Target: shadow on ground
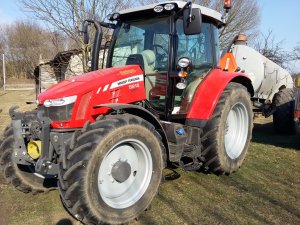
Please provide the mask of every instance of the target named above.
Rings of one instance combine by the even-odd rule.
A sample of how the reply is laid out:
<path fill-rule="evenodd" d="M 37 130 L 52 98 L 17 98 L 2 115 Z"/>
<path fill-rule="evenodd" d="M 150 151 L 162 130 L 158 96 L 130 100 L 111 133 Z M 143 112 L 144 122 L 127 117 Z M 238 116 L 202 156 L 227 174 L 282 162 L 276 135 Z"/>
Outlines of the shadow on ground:
<path fill-rule="evenodd" d="M 68 219 L 60 219 L 62 220 L 58 221 L 56 225 L 73 225 L 72 221 Z"/>
<path fill-rule="evenodd" d="M 297 133 L 294 135 L 282 135 L 276 134 L 274 130 L 273 123 L 269 123 L 261 124 L 256 123 L 254 124 L 252 142 L 271 145 L 278 147 L 287 148 L 289 148 L 300 151 L 300 132 L 298 127 L 297 129 Z"/>

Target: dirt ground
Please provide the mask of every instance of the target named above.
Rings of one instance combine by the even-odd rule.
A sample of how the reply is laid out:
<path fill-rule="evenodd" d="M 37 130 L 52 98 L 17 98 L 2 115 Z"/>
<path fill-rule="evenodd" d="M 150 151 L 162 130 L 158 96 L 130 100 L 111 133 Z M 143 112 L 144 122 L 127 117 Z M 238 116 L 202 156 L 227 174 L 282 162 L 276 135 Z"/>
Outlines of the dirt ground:
<path fill-rule="evenodd" d="M 143 213 L 139 219 L 130 223 L 134 225 L 147 224 L 170 224 L 174 225 L 213 224 L 300 224 L 300 133 L 292 136 L 279 136 L 274 133 L 270 118 L 266 119 L 260 117 L 256 119 L 252 140 L 247 157 L 241 169 L 230 176 L 218 176 L 196 172 L 185 172 L 180 169 L 175 169 L 179 176 L 176 180 L 164 182 L 161 186 L 158 195 L 153 201 L 151 209 Z M 72 218 L 61 205 L 58 190 L 45 194 L 34 195 L 21 193 L 7 183 L 0 173 L 0 225 L 76 225 L 81 223 Z M 35 100 L 34 91 L 12 92 L 0 92 L 0 122 L 0 134 L 10 121 L 8 110 L 11 105 L 19 105 L 22 111 L 31 109 L 34 105 L 26 105 L 25 102 Z"/>

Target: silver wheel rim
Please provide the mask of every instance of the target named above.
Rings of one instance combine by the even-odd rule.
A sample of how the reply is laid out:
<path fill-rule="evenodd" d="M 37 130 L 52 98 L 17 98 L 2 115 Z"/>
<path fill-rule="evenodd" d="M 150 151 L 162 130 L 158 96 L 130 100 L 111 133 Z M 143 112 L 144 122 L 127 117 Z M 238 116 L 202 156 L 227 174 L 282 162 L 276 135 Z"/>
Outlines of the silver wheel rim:
<path fill-rule="evenodd" d="M 244 104 L 240 103 L 236 103 L 231 109 L 226 120 L 224 140 L 225 140 L 225 150 L 227 154 L 231 159 L 235 159 L 239 157 L 243 151 L 244 148 L 247 140 L 249 124 L 248 112 Z"/>
<path fill-rule="evenodd" d="M 138 140 L 134 139 L 126 139 L 118 143 L 111 148 L 104 157 L 100 166 L 98 174 L 98 190 L 101 197 L 106 204 L 115 209 L 121 209 L 129 207 L 135 204 L 145 193 L 150 183 L 152 175 L 152 159 L 149 148 L 145 144 Z M 119 177 L 121 173 L 124 176 Z"/>

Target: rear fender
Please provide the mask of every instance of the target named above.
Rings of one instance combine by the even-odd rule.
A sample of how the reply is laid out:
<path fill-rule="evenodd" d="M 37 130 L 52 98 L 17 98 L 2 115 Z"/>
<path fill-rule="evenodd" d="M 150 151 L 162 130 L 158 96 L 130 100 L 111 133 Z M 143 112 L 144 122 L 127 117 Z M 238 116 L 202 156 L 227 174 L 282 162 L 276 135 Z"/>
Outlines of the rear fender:
<path fill-rule="evenodd" d="M 231 73 L 224 71 L 220 69 L 215 69 L 209 73 L 198 87 L 195 94 L 191 104 L 190 109 L 187 115 L 187 120 L 209 120 L 215 108 L 222 93 L 226 87 L 230 82 L 234 82 L 239 83 L 246 87 L 251 96 L 254 96 L 254 91 L 253 86 L 251 80 L 245 75 L 241 73 Z"/>

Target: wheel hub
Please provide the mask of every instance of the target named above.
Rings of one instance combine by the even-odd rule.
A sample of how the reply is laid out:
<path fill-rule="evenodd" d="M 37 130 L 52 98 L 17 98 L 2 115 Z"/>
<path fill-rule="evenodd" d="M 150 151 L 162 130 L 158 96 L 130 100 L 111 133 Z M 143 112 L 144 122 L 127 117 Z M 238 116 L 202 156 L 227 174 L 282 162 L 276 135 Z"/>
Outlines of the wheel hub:
<path fill-rule="evenodd" d="M 129 163 L 125 161 L 120 161 L 119 159 L 113 166 L 111 172 L 112 177 L 119 183 L 122 183 L 128 179 L 131 174 L 131 167 Z"/>

